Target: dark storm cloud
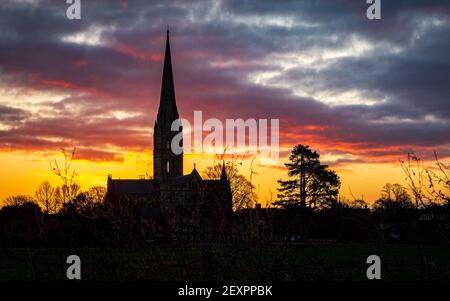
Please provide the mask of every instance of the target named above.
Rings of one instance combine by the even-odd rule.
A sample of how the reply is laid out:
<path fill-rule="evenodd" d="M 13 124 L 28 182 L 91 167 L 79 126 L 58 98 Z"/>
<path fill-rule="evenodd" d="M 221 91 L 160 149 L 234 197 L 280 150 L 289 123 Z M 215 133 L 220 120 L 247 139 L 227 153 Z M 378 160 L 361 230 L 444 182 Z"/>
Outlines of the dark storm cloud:
<path fill-rule="evenodd" d="M 0 104 L 0 122 L 6 125 L 11 125 L 18 124 L 24 120 L 25 118 L 29 116 L 28 112 L 25 111 L 20 109 L 4 106 Z"/>
<path fill-rule="evenodd" d="M 307 143 L 368 157 L 388 157 L 391 151 L 402 152 L 417 148 L 446 150 L 450 144 L 449 126 L 450 108 L 450 60 L 447 54 L 450 44 L 450 4 L 446 1 L 382 1 L 382 21 L 368 21 L 365 16 L 366 6 L 365 1 L 140 1 L 82 1 L 82 21 L 68 21 L 65 16 L 66 3 L 48 0 L 30 4 L 13 0 L 0 3 L 0 72 L 15 77 L 14 81 L 5 84 L 43 91 L 71 94 L 56 102 L 38 103 L 39 109 L 29 120 L 29 107 L 0 105 L 0 124 L 9 125 L 17 120 L 15 128 L 4 130 L 0 136 L 0 145 L 21 149 L 53 149 L 58 144 L 38 137 L 58 137 L 86 148 L 86 156 L 94 160 L 97 154 L 100 160 L 121 160 L 116 154 L 95 153 L 94 148 L 109 145 L 129 149 L 148 149 L 152 124 L 159 96 L 166 23 L 171 25 L 173 59 L 178 102 L 181 114 L 191 119 L 193 109 L 204 110 L 204 118 L 281 118 L 281 144 Z M 347 102 L 344 95 L 334 106 L 327 105 L 326 99 L 294 96 L 295 87 L 327 92 L 331 95 L 357 90 L 362 98 L 379 100 L 370 105 Z M 291 53 L 316 55 L 322 51 L 338 51 L 352 46 L 356 40 L 368 44 L 373 48 L 355 55 L 351 53 L 328 60 L 319 59 L 316 65 L 308 66 L 298 63 Z M 250 81 L 251 76 L 273 71 L 278 73 L 266 83 Z M 112 117 L 116 110 L 139 114 L 123 120 Z M 69 43 L 68 38 L 83 33 L 80 43 Z M 292 59 L 293 65 L 281 67 Z M 270 60 L 272 54 L 281 58 Z M 385 146 L 387 153 L 378 151 Z"/>

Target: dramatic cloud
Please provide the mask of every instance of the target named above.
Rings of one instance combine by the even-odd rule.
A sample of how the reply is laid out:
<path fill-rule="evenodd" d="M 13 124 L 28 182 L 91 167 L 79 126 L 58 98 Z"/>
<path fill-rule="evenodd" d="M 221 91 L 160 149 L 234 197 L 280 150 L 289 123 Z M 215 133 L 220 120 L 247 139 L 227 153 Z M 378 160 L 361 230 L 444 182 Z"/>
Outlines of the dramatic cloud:
<path fill-rule="evenodd" d="M 381 21 L 367 21 L 365 1 L 131 1 L 82 1 L 82 20 L 69 21 L 65 15 L 66 5 L 64 1 L 6 1 L 0 5 L 0 150 L 24 150 L 48 152 L 74 145 L 80 149 L 80 158 L 96 161 L 122 161 L 124 151 L 151 151 L 152 127 L 159 100 L 166 25 L 170 25 L 176 91 L 179 110 L 182 116 L 191 119 L 195 110 L 202 110 L 205 118 L 281 118 L 281 143 L 284 155 L 290 146 L 300 143 L 308 144 L 328 154 L 331 163 L 338 165 L 359 162 L 384 162 L 400 158 L 410 151 L 437 151 L 447 155 L 450 147 L 450 58 L 447 53 L 450 48 L 450 4 L 446 1 L 383 1 Z"/>

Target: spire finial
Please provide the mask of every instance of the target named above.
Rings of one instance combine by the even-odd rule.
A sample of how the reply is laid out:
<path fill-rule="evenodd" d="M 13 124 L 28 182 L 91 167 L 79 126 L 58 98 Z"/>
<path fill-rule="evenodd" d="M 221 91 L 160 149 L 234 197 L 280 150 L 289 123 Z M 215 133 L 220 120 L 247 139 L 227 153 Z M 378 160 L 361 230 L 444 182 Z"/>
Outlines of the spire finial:
<path fill-rule="evenodd" d="M 169 31 L 170 33 L 169 29 L 169 25 L 167 23 L 167 36 L 169 36 Z"/>
<path fill-rule="evenodd" d="M 222 160 L 222 169 L 220 179 L 224 181 L 227 181 L 228 180 L 226 172 L 225 164 L 225 160 Z"/>

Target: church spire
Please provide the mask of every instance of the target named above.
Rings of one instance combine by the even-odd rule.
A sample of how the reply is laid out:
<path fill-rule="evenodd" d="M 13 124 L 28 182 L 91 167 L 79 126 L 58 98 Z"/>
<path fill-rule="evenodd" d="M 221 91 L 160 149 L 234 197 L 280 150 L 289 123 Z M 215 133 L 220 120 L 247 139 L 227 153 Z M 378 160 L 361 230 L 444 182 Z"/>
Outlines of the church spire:
<path fill-rule="evenodd" d="M 169 28 L 167 28 L 166 43 L 164 63 L 162 80 L 160 102 L 158 113 L 158 121 L 164 121 L 159 118 L 163 118 L 165 122 L 171 122 L 179 117 L 177 111 L 175 93 L 173 75 L 171 57 L 169 33 Z"/>
<path fill-rule="evenodd" d="M 176 103 L 173 76 L 171 57 L 169 35 L 169 31 L 167 28 L 167 36 L 163 72 L 162 78 L 160 102 L 157 116 L 154 128 L 154 147 L 153 154 L 154 178 L 160 180 L 166 180 L 171 177 L 183 176 L 183 154 L 176 154 L 172 151 L 171 144 L 175 135 L 182 133 L 182 127 L 177 131 L 172 131 L 171 128 L 172 123 L 179 118 Z M 183 145 L 181 140 L 180 145 Z"/>

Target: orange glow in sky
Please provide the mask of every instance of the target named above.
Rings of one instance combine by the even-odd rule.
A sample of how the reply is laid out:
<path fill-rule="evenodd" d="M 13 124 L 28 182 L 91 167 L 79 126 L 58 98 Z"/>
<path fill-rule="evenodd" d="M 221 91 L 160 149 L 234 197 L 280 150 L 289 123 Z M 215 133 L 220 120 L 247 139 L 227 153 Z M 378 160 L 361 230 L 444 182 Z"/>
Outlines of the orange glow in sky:
<path fill-rule="evenodd" d="M 41 155 L 37 153 L 9 152 L 0 152 L 1 171 L 0 176 L 0 199 L 19 194 L 32 195 L 42 181 L 47 180 L 56 186 L 61 184 L 59 179 L 51 170 L 50 164 L 55 160 L 62 163 L 64 157 L 56 151 L 53 155 Z M 397 183 L 404 183 L 404 176 L 399 163 L 371 164 L 354 163 L 341 168 L 336 169 L 342 181 L 341 194 L 351 200 L 355 197 L 362 198 L 371 204 L 379 195 L 382 187 L 386 182 Z M 114 178 L 138 178 L 142 176 L 152 176 L 151 150 L 147 153 L 130 152 L 125 154 L 123 162 L 94 162 L 83 160 L 74 160 L 72 166 L 77 175 L 77 181 L 84 190 L 96 185 L 105 186 L 108 174 L 112 174 Z M 263 206 L 271 200 L 275 200 L 277 192 L 277 179 L 286 178 L 286 170 L 279 167 L 264 166 L 257 164 L 255 159 L 253 166 L 253 173 L 252 181 L 258 196 L 258 200 Z M 192 155 L 184 155 L 184 173 L 191 173 L 195 163 L 198 171 L 204 176 L 203 169 L 217 162 L 214 155 Z M 246 177 L 250 178 L 250 160 L 244 160 L 240 170 Z"/>

